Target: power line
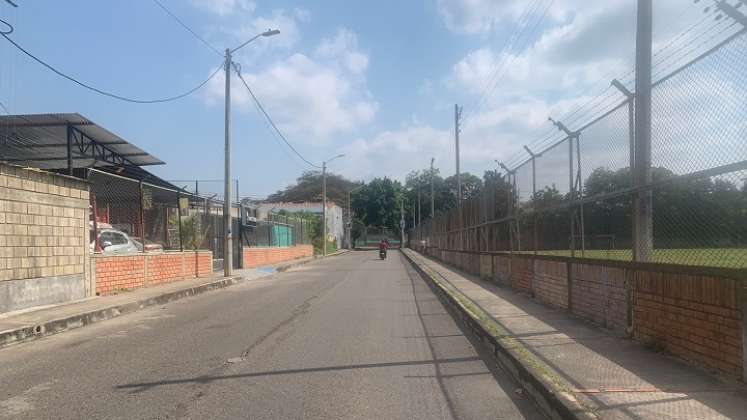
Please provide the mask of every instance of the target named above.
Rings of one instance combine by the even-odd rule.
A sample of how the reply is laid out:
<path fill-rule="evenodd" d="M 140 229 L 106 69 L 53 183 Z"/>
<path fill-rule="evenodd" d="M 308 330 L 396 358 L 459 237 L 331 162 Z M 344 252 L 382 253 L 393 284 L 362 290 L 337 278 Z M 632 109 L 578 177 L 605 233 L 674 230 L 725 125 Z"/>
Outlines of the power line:
<path fill-rule="evenodd" d="M 220 56 L 224 55 L 216 48 L 190 28 L 190 27 L 158 0 L 153 0 L 158 6 L 186 30 L 207 47 Z"/>
<path fill-rule="evenodd" d="M 220 66 L 205 80 L 195 87 L 181 94 L 170 97 L 158 99 L 133 99 L 102 90 L 80 81 L 66 74 L 29 52 L 5 34 L 0 33 L 5 39 L 19 50 L 32 59 L 59 76 L 68 80 L 84 88 L 104 96 L 126 102 L 142 104 L 148 104 L 170 102 L 183 98 L 190 95 L 200 89 L 205 85 L 221 70 Z"/>
<path fill-rule="evenodd" d="M 535 33 L 544 19 L 549 9 L 553 4 L 555 0 L 551 0 L 544 9 L 542 13 L 534 23 L 524 40 L 523 44 L 519 44 L 519 52 L 515 55 L 511 55 L 507 62 L 505 59 L 502 65 L 498 70 L 501 71 L 496 73 L 496 77 L 486 94 L 478 105 L 477 107 L 481 109 L 491 93 L 492 93 L 506 75 L 508 68 L 515 60 L 518 55 L 527 48 L 533 38 L 531 34 Z M 515 41 L 520 42 L 526 30 L 530 28 L 531 20 L 528 20 L 525 26 L 519 34 Z M 532 11 L 532 14 L 536 14 L 539 9 Z M 540 3 L 536 4 L 539 8 Z M 505 58 L 508 55 L 504 55 Z"/>
<path fill-rule="evenodd" d="M 506 38 L 506 39 L 498 53 L 499 60 L 492 72 L 487 75 L 480 81 L 482 93 L 479 98 L 470 105 L 467 109 L 467 114 L 472 114 L 471 110 L 477 108 L 484 100 L 489 93 L 489 88 L 503 66 L 506 56 L 503 52 L 510 51 L 513 47 L 514 43 L 520 35 L 520 33 L 528 23 L 531 15 L 535 11 L 541 0 L 534 0 L 526 9 L 518 19 L 520 31 L 512 31 L 511 36 Z M 466 119 L 467 115 L 466 116 L 462 119 Z"/>
<path fill-rule="evenodd" d="M 710 12 L 680 33 L 653 54 L 652 58 L 661 57 L 658 61 L 653 63 L 652 70 L 656 69 L 689 46 L 693 45 L 696 40 L 708 37 L 673 61 L 654 73 L 655 79 L 661 75 L 664 71 L 668 70 L 683 59 L 689 56 L 696 50 L 735 26 L 735 21 L 715 34 L 710 34 L 714 29 L 724 24 L 727 20 L 722 20 L 705 29 L 696 35 L 692 36 L 690 40 L 684 40 L 687 35 L 692 34 L 694 30 L 718 12 L 717 10 Z M 607 112 L 607 107 L 616 106 L 618 101 L 614 101 L 616 94 L 614 93 L 603 98 L 605 92 L 609 91 L 610 85 L 604 91 L 588 102 L 578 108 L 570 114 L 563 117 L 567 125 L 571 125 L 582 120 L 592 121 Z M 533 148 L 542 150 L 549 145 L 546 140 L 534 140 L 532 143 L 536 144 Z M 571 121 L 570 117 L 578 113 L 585 108 L 589 109 Z M 620 80 L 634 73 L 633 69 L 616 79 Z M 521 161 L 520 153 L 509 159 Z M 674 48 L 679 41 L 684 42 L 681 46 Z M 672 50 L 668 55 L 661 55 L 668 50 Z M 603 108 L 601 110 L 593 111 L 597 107 Z"/>
<path fill-rule="evenodd" d="M 245 87 L 248 91 L 255 103 L 259 108 L 262 113 L 269 122 L 275 131 L 280 137 L 283 141 L 299 158 L 309 165 L 315 168 L 321 168 L 321 166 L 315 164 L 306 159 L 285 137 L 269 115 L 266 111 L 245 80 L 242 75 L 239 68 L 233 63 L 232 63 L 237 75 L 242 82 Z"/>
<path fill-rule="evenodd" d="M 8 29 L 6 30 L 0 30 L 0 34 L 4 35 L 8 35 L 12 33 L 14 31 L 14 27 L 8 22 L 2 19 L 0 19 L 0 24 L 6 25 Z"/>

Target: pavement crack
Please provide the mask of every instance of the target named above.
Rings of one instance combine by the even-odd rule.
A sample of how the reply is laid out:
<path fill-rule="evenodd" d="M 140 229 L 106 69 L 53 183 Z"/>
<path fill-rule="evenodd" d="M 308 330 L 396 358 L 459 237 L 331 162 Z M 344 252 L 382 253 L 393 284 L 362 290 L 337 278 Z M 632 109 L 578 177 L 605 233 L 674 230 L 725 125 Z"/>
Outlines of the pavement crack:
<path fill-rule="evenodd" d="M 314 295 L 307 299 L 300 305 L 298 306 L 292 311 L 290 316 L 277 324 L 269 331 L 261 336 L 253 343 L 242 352 L 240 358 L 242 361 L 246 359 L 253 350 L 262 344 L 268 339 L 279 332 L 284 328 L 292 323 L 297 319 L 307 313 L 314 299 L 318 299 L 320 295 Z"/>

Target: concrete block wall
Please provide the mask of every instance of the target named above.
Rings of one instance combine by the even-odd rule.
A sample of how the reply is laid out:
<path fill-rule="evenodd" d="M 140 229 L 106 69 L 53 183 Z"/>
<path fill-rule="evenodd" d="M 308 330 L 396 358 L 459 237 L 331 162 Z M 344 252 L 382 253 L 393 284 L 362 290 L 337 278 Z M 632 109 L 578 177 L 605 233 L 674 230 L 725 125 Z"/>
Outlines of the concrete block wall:
<path fill-rule="evenodd" d="M 243 268 L 253 268 L 265 266 L 307 257 L 313 257 L 313 245 L 297 245 L 292 247 L 251 247 L 243 249 Z"/>
<path fill-rule="evenodd" d="M 549 258 L 492 253 L 492 276 L 484 272 L 488 265 L 483 263 L 476 274 L 491 278 L 496 282 L 522 292 L 530 291 L 536 299 L 550 306 L 567 310 L 571 313 L 601 326 L 664 350 L 674 355 L 704 367 L 743 379 L 747 378 L 747 367 L 745 351 L 747 344 L 747 280 L 720 276 L 698 274 L 696 268 L 678 268 L 650 265 L 641 266 L 629 263 L 582 260 L 560 257 Z M 468 260 L 467 253 L 486 259 L 484 254 L 419 247 L 414 247 L 417 251 L 459 268 Z"/>
<path fill-rule="evenodd" d="M 0 313 L 40 305 L 50 304 L 83 298 L 93 293 L 88 266 L 88 224 L 89 190 L 87 182 L 74 178 L 0 163 Z"/>
<path fill-rule="evenodd" d="M 94 262 L 96 291 L 96 295 L 107 295 L 122 291 L 172 282 L 185 279 L 208 276 L 212 274 L 212 253 L 208 251 L 186 251 L 184 252 L 169 252 L 149 254 L 109 255 L 96 254 L 92 258 Z"/>

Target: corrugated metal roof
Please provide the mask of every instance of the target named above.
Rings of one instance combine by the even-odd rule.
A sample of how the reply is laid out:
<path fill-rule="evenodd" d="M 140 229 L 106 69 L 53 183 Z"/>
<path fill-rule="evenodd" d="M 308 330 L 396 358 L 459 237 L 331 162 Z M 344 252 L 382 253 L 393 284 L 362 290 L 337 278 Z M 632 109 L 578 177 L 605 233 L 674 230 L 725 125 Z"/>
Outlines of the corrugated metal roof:
<path fill-rule="evenodd" d="M 37 167 L 41 169 L 59 169 L 67 167 L 67 125 L 71 126 L 98 144 L 104 146 L 108 151 L 125 159 L 134 166 L 140 166 L 164 164 L 164 162 L 77 113 L 64 113 L 62 114 L 41 114 L 0 116 L 0 160 Z M 111 164 L 95 159 L 89 152 L 85 153 L 73 146 L 73 166 L 77 168 L 86 167 L 111 166 Z"/>

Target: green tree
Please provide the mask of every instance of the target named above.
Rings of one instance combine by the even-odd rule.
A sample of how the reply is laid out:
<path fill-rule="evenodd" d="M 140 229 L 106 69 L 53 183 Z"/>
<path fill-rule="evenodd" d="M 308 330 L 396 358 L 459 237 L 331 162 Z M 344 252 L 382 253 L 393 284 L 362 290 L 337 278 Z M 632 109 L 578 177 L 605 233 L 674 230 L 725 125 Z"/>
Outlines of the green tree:
<path fill-rule="evenodd" d="M 279 191 L 267 197 L 267 201 L 274 202 L 296 202 L 313 201 L 317 202 L 322 201 L 322 173 L 319 171 L 306 171 L 296 181 L 294 185 L 288 186 L 285 190 Z M 342 207 L 347 208 L 347 195 L 349 191 L 360 184 L 349 180 L 340 175 L 327 172 L 327 199 Z"/>
<path fill-rule="evenodd" d="M 361 188 L 356 192 L 352 201 L 352 205 L 356 218 L 361 221 L 363 225 L 368 226 L 385 227 L 398 232 L 400 217 L 400 204 L 402 197 L 402 186 L 399 182 L 386 178 L 375 178 Z"/>

